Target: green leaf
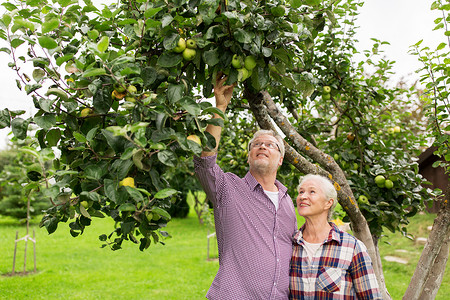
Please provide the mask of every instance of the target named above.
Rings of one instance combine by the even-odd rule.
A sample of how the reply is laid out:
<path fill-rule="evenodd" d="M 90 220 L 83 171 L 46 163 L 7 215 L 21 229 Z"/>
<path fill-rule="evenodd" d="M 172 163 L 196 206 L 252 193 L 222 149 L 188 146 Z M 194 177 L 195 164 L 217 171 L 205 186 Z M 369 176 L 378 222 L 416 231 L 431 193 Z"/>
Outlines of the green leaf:
<path fill-rule="evenodd" d="M 184 97 L 180 102 L 180 104 L 188 113 L 192 115 L 197 116 L 200 114 L 201 110 L 200 106 L 195 100 L 190 97 Z"/>
<path fill-rule="evenodd" d="M 35 29 L 35 27 L 33 23 L 22 19 L 15 19 L 13 24 L 19 27 L 24 27 L 30 29 L 32 31 L 36 30 Z"/>
<path fill-rule="evenodd" d="M 141 202 L 141 204 L 144 200 L 143 196 L 136 188 L 125 186 L 127 187 L 125 187 L 127 191 L 131 198 L 135 200 L 137 202 Z"/>
<path fill-rule="evenodd" d="M 85 217 L 89 219 L 91 219 L 91 217 L 89 213 L 87 211 L 84 206 L 80 205 L 79 208 L 81 214 Z"/>
<path fill-rule="evenodd" d="M 87 178 L 95 179 L 96 180 L 100 180 L 102 176 L 106 173 L 106 170 L 101 167 L 97 165 L 94 165 L 90 164 L 92 165 L 88 165 L 84 171 Z"/>
<path fill-rule="evenodd" d="M 46 135 L 46 139 L 49 147 L 51 147 L 56 146 L 59 141 L 61 137 L 61 130 L 58 128 L 54 129 L 51 129 Z"/>
<path fill-rule="evenodd" d="M 57 88 L 49 88 L 46 93 L 46 96 L 53 95 L 54 95 L 64 101 L 67 101 L 68 99 L 68 98 L 67 94 L 63 91 Z"/>
<path fill-rule="evenodd" d="M 44 21 L 42 25 L 42 33 L 44 34 L 49 32 L 59 27 L 59 19 L 57 18 L 53 18 L 49 20 Z"/>
<path fill-rule="evenodd" d="M 172 103 L 174 103 L 178 101 L 183 97 L 184 91 L 184 85 L 181 84 L 177 85 L 173 84 L 169 84 L 168 88 L 167 95 L 168 100 Z"/>
<path fill-rule="evenodd" d="M 296 9 L 300 7 L 303 3 L 304 0 L 291 0 L 290 3 L 291 3 L 291 7 L 294 9 Z"/>
<path fill-rule="evenodd" d="M 58 45 L 56 41 L 52 38 L 47 36 L 42 36 L 38 38 L 38 41 L 41 46 L 42 47 L 48 49 L 53 49 L 57 47 Z"/>
<path fill-rule="evenodd" d="M 103 75 L 107 74 L 106 70 L 103 68 L 93 68 L 85 71 L 82 75 L 82 77 L 90 77 Z"/>
<path fill-rule="evenodd" d="M 163 209 L 159 207 L 153 207 L 152 210 L 153 213 L 156 213 L 161 216 L 165 218 L 166 219 L 170 220 L 171 218 L 170 214 L 166 211 Z"/>
<path fill-rule="evenodd" d="M 144 13 L 144 17 L 147 19 L 151 18 L 159 12 L 162 8 L 163 7 L 160 7 L 156 8 L 151 8 L 145 11 Z"/>
<path fill-rule="evenodd" d="M 243 43 L 251 43 L 253 38 L 253 35 L 247 32 L 242 29 L 239 28 L 234 31 L 234 37 L 238 42 Z"/>
<path fill-rule="evenodd" d="M 56 59 L 56 63 L 59 67 L 60 66 L 65 62 L 71 60 L 73 58 L 74 54 L 70 53 L 70 54 L 65 55 L 61 57 L 59 57 Z"/>
<path fill-rule="evenodd" d="M 32 73 L 32 76 L 35 81 L 38 82 L 43 78 L 44 78 L 46 74 L 44 70 L 40 69 L 34 69 Z"/>
<path fill-rule="evenodd" d="M 171 50 L 176 47 L 177 44 L 180 38 L 179 34 L 175 33 L 173 33 L 165 37 L 163 41 L 163 45 L 166 50 Z"/>
<path fill-rule="evenodd" d="M 109 37 L 107 36 L 102 36 L 102 37 L 98 43 L 97 44 L 97 48 L 99 52 L 104 53 L 107 49 L 109 45 Z"/>
<path fill-rule="evenodd" d="M 161 20 L 161 22 L 162 28 L 163 28 L 169 25 L 173 21 L 173 17 L 172 16 L 168 14 L 169 15 L 165 15 Z"/>
<path fill-rule="evenodd" d="M 10 14 L 5 14 L 2 16 L 2 20 L 6 27 L 8 27 L 12 20 L 12 18 Z"/>
<path fill-rule="evenodd" d="M 169 188 L 165 188 L 165 189 L 158 191 L 154 196 L 154 198 L 159 199 L 163 199 L 171 196 L 177 193 L 177 190 Z"/>
<path fill-rule="evenodd" d="M 40 84 L 36 84 L 28 85 L 28 83 L 25 87 L 25 91 L 27 94 L 28 95 L 33 92 L 37 90 L 43 86 Z"/>
<path fill-rule="evenodd" d="M 114 181 L 109 179 L 105 179 L 104 182 L 104 189 L 106 197 L 112 201 L 112 202 L 117 203 L 119 196 L 117 192 L 117 185 Z"/>
<path fill-rule="evenodd" d="M 177 156 L 171 151 L 167 150 L 163 150 L 163 151 L 158 152 L 157 156 L 159 161 L 160 161 L 164 164 L 171 167 L 175 167 L 177 163 Z"/>
<path fill-rule="evenodd" d="M 56 125 L 56 116 L 53 114 L 48 114 L 40 116 L 35 116 L 33 119 L 33 120 L 37 125 L 45 130 L 48 130 L 55 125 Z"/>
<path fill-rule="evenodd" d="M 213 66 L 214 66 L 220 61 L 218 48 L 217 48 L 203 52 L 203 59 L 205 62 L 207 64 L 212 67 Z"/>
<path fill-rule="evenodd" d="M 121 204 L 118 209 L 120 210 L 118 211 L 129 211 L 131 212 L 136 210 L 136 208 L 134 204 L 130 203 L 123 203 L 125 204 Z"/>
<path fill-rule="evenodd" d="M 73 135 L 76 140 L 82 143 L 86 143 L 87 141 L 86 137 L 83 134 L 79 132 L 73 132 Z"/>
<path fill-rule="evenodd" d="M 14 118 L 11 123 L 12 131 L 15 137 L 16 137 L 19 139 L 24 140 L 26 137 L 27 135 L 28 123 L 29 125 L 28 121 L 24 120 L 20 118 Z"/>
<path fill-rule="evenodd" d="M 12 39 L 11 43 L 11 47 L 14 48 L 16 48 L 25 42 L 24 40 L 18 39 Z"/>
<path fill-rule="evenodd" d="M 8 109 L 2 109 L 4 110 L 0 110 L 0 129 L 10 126 L 11 122 L 10 114 Z"/>
<path fill-rule="evenodd" d="M 176 66 L 181 63 L 183 59 L 181 54 L 170 52 L 165 51 L 162 55 L 160 55 L 157 61 L 157 63 L 159 66 L 168 68 Z"/>
<path fill-rule="evenodd" d="M 107 92 L 107 90 L 103 89 L 98 89 L 93 98 L 93 104 L 96 111 L 102 114 L 106 114 L 110 109 L 112 105 L 113 101 L 111 97 Z"/>

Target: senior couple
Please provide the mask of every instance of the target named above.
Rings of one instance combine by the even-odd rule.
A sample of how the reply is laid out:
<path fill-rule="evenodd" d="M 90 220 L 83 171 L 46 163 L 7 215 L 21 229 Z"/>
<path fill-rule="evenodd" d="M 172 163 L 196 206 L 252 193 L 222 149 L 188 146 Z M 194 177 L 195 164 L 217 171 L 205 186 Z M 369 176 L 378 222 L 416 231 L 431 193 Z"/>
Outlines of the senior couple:
<path fill-rule="evenodd" d="M 278 167 L 282 164 L 284 153 L 283 138 L 271 131 L 261 130 L 255 133 L 249 144 L 248 153 L 249 171 L 243 179 L 231 173 L 224 173 L 215 161 L 222 128 L 209 124 L 206 130 L 215 137 L 217 147 L 211 151 L 203 151 L 200 157 L 194 157 L 195 172 L 214 208 L 215 222 L 219 255 L 219 269 L 206 296 L 208 299 L 233 300 L 298 299 L 381 299 L 379 289 L 369 256 L 363 243 L 347 233 L 340 231 L 336 225 L 330 222 L 330 216 L 337 201 L 337 194 L 332 183 L 327 178 L 316 175 L 306 175 L 298 185 L 297 208 L 299 215 L 305 218 L 305 223 L 298 231 L 294 206 L 285 186 L 276 179 Z M 218 77 L 214 89 L 216 107 L 225 112 L 232 96 L 234 85 L 224 85 L 227 77 Z"/>

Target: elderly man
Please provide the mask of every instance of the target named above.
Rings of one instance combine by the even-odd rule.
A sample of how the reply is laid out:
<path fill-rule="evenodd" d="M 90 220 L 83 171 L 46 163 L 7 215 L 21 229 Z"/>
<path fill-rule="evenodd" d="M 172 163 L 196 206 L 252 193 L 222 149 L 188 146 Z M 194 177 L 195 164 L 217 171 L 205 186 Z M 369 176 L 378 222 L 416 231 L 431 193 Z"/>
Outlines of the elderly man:
<path fill-rule="evenodd" d="M 216 154 L 221 134 L 221 127 L 209 124 L 206 130 L 216 138 L 216 149 L 209 151 L 203 151 L 201 157 L 194 157 L 195 171 L 208 197 L 213 202 L 219 254 L 219 270 L 206 296 L 209 299 L 234 299 L 238 300 L 251 299 L 288 299 L 289 291 L 289 264 L 292 253 L 292 238 L 297 226 L 295 211 L 292 200 L 287 193 L 287 188 L 276 179 L 278 167 L 282 164 L 284 153 L 283 139 L 273 131 L 261 130 L 257 132 L 249 143 L 248 155 L 249 171 L 243 179 L 232 173 L 226 173 L 216 164 Z M 219 77 L 214 88 L 216 107 L 225 112 L 231 99 L 234 85 L 223 85 L 227 77 Z"/>

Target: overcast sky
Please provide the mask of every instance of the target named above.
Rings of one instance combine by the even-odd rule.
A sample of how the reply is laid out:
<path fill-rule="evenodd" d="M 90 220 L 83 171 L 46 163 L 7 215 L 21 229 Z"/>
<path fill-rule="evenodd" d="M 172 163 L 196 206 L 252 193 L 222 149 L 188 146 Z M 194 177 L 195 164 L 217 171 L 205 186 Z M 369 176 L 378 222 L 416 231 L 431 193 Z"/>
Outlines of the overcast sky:
<path fill-rule="evenodd" d="M 435 27 L 434 20 L 441 15 L 436 11 L 429 11 L 432 1 L 426 0 L 367 0 L 361 9 L 357 22 L 359 27 L 357 30 L 358 50 L 370 49 L 372 44 L 371 37 L 391 43 L 384 48 L 387 59 L 396 61 L 394 69 L 397 77 L 418 78 L 414 72 L 421 66 L 416 57 L 408 54 L 409 47 L 423 38 L 423 45 L 428 45 L 432 49 L 445 40 L 442 32 L 435 32 L 431 30 Z M 3 90 L 0 94 L 0 109 L 7 108 L 11 110 L 23 109 L 30 112 L 33 107 L 32 98 L 17 89 L 15 81 L 17 77 L 7 64 L 10 60 L 6 53 L 0 52 L 0 80 Z M 7 134 L 10 132 L 10 128 L 0 129 L 0 149 L 4 149 L 6 145 Z M 0 47 L 5 47 L 4 41 L 0 40 Z M 26 118 L 31 114 L 27 113 Z"/>

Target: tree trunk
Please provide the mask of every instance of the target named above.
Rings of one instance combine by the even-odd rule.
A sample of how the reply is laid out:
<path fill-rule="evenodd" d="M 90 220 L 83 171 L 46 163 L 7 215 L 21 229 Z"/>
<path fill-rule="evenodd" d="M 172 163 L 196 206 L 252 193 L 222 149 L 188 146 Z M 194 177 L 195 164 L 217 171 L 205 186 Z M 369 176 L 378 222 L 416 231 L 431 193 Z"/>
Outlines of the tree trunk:
<path fill-rule="evenodd" d="M 449 182 L 444 200 L 438 213 L 427 241 L 409 285 L 403 297 L 404 300 L 433 299 L 435 297 L 427 298 L 435 294 L 439 288 L 445 268 L 449 253 L 448 245 L 450 234 L 450 207 L 449 203 L 450 197 L 450 184 Z M 438 283 L 431 283 L 431 276 L 440 281 Z"/>
<path fill-rule="evenodd" d="M 428 277 L 425 283 L 424 288 L 419 298 L 419 299 L 424 300 L 433 300 L 436 296 L 439 289 L 440 288 L 445 271 L 446 265 L 448 259 L 450 247 L 449 238 L 443 244 L 439 253 L 436 259 Z"/>
<path fill-rule="evenodd" d="M 320 167 L 308 161 L 286 142 L 285 143 L 286 150 L 285 159 L 295 166 L 299 171 L 306 174 L 311 173 L 323 175 L 331 179 L 338 193 L 338 200 L 341 205 L 346 211 L 350 219 L 354 235 L 366 245 L 369 254 L 372 259 L 374 270 L 382 293 L 383 299 L 392 299 L 386 288 L 380 257 L 373 240 L 366 220 L 359 209 L 352 191 L 347 182 L 345 175 L 333 158 L 314 146 L 301 136 L 277 107 L 268 93 L 264 92 L 257 94 L 251 92 L 246 88 L 244 92 L 244 97 L 249 101 L 250 107 L 260 127 L 264 129 L 270 129 L 278 131 L 273 125 L 272 119 L 286 136 L 302 154 L 306 155 L 322 166 Z"/>

